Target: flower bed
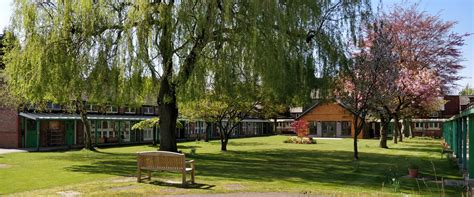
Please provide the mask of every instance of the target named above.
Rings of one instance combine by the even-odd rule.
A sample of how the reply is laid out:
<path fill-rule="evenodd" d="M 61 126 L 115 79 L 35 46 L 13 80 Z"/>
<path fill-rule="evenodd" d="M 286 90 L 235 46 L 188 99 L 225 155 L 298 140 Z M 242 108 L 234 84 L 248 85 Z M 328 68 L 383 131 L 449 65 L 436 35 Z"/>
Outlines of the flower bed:
<path fill-rule="evenodd" d="M 301 144 L 317 144 L 317 143 L 316 139 L 309 137 L 300 137 L 292 136 L 294 137 L 289 137 L 288 139 L 284 141 L 284 143 L 288 143 Z"/>

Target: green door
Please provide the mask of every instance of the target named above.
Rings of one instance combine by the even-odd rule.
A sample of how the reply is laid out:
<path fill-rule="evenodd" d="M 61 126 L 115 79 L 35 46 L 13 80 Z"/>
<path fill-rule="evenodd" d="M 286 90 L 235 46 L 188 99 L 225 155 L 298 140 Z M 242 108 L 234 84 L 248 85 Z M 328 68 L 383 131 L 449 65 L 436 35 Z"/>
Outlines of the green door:
<path fill-rule="evenodd" d="M 69 145 L 73 145 L 74 143 L 74 121 L 70 120 L 69 120 L 65 122 L 66 126 L 65 124 L 66 130 L 66 144 Z"/>
<path fill-rule="evenodd" d="M 27 132 L 27 136 L 26 145 L 27 148 L 36 148 L 37 146 L 38 140 L 37 142 L 37 137 L 38 137 L 36 129 L 31 129 L 29 128 Z"/>

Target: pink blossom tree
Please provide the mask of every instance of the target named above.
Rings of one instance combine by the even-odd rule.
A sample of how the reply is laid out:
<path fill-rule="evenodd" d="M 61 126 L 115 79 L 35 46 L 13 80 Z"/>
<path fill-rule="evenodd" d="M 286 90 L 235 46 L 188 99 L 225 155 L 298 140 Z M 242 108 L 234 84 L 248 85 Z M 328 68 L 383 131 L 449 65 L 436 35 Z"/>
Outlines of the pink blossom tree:
<path fill-rule="evenodd" d="M 399 122 L 400 118 L 404 116 L 403 112 L 414 110 L 423 110 L 419 108 L 436 104 L 438 97 L 450 91 L 453 86 L 455 81 L 459 79 L 458 71 L 463 67 L 460 65 L 461 59 L 461 55 L 460 47 L 464 45 L 464 38 L 470 34 L 459 34 L 451 32 L 456 22 L 445 22 L 440 20 L 438 16 L 432 16 L 418 11 L 416 6 L 405 8 L 398 6 L 387 14 L 383 14 L 381 19 L 386 25 L 384 30 L 392 36 L 394 45 L 393 52 L 397 54 L 398 61 L 394 69 L 398 70 L 397 80 L 391 82 L 387 82 L 384 86 L 392 92 L 388 96 L 380 97 L 384 99 L 379 102 L 383 107 L 387 114 L 393 118 L 395 122 L 394 143 L 403 139 L 401 134 Z"/>
<path fill-rule="evenodd" d="M 336 98 L 348 108 L 353 113 L 354 133 L 353 138 L 354 156 L 354 160 L 359 160 L 358 154 L 357 139 L 365 127 L 366 123 L 366 118 L 370 110 L 374 108 L 374 102 L 380 95 L 384 95 L 386 90 L 382 87 L 386 81 L 394 76 L 392 67 L 395 65 L 397 58 L 393 52 L 393 45 L 389 34 L 383 30 L 383 24 L 374 24 L 367 39 L 354 54 L 353 62 L 345 66 L 341 73 L 337 82 L 337 87 L 335 91 Z"/>

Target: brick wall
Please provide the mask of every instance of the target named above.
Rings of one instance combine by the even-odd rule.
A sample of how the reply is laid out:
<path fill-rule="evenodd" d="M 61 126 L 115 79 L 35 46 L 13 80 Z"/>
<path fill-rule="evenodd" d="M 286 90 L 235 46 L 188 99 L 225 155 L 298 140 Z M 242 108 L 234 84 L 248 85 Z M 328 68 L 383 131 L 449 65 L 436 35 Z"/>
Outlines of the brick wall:
<path fill-rule="evenodd" d="M 460 110 L 460 101 L 459 96 L 455 95 L 450 95 L 452 96 L 445 96 L 444 99 L 445 100 L 448 102 L 445 104 L 444 111 L 442 111 L 442 117 L 445 118 L 449 118 L 455 115 L 459 114 Z"/>
<path fill-rule="evenodd" d="M 1 108 L 0 109 L 0 148 L 18 148 L 20 143 L 19 137 L 18 126 L 19 125 L 18 118 L 18 114 L 16 110 Z"/>

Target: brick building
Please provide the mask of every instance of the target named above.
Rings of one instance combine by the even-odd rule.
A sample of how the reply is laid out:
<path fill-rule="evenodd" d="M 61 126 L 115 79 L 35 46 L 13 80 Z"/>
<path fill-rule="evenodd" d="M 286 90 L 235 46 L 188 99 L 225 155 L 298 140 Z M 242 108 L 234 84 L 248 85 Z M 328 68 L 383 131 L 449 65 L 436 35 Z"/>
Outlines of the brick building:
<path fill-rule="evenodd" d="M 17 111 L 7 108 L 0 108 L 0 147 L 7 148 L 16 148 L 20 146 L 19 142 L 20 136 L 19 132 L 18 131 L 19 120 Z"/>
<path fill-rule="evenodd" d="M 421 136 L 442 137 L 442 128 L 445 121 L 450 118 L 458 114 L 462 111 L 467 108 L 472 101 L 474 101 L 474 96 L 452 95 L 447 95 L 443 97 L 446 102 L 439 110 L 435 112 L 414 118 L 412 124 L 413 132 L 415 136 Z"/>
<path fill-rule="evenodd" d="M 349 110 L 342 104 L 337 102 L 332 103 L 317 103 L 312 106 L 304 111 L 301 115 L 296 118 L 296 120 L 304 120 L 309 123 L 310 135 L 321 137 L 350 137 L 354 136 L 355 130 L 354 131 L 353 113 Z M 365 131 L 363 131 L 359 134 L 358 138 L 363 138 Z"/>

